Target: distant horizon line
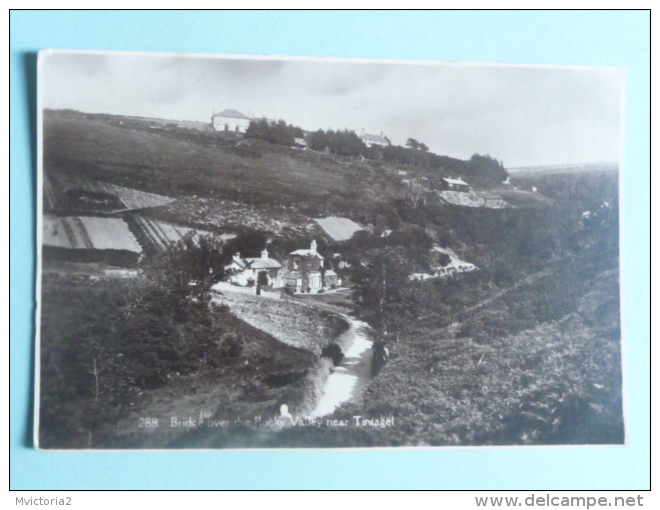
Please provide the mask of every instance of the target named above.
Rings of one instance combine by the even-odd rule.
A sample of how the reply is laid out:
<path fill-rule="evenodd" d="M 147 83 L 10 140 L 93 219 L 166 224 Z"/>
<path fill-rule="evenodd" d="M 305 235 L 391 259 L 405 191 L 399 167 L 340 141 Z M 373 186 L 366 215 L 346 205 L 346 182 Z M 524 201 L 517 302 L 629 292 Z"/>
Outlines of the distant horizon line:
<path fill-rule="evenodd" d="M 619 161 L 589 161 L 591 162 L 567 163 L 538 164 L 530 165 L 524 165 L 512 167 L 504 167 L 508 171 L 514 171 L 518 170 L 521 171 L 529 169 L 540 168 L 550 168 L 555 167 L 559 168 L 564 167 L 580 167 L 600 165 L 615 166 L 619 166 Z"/>

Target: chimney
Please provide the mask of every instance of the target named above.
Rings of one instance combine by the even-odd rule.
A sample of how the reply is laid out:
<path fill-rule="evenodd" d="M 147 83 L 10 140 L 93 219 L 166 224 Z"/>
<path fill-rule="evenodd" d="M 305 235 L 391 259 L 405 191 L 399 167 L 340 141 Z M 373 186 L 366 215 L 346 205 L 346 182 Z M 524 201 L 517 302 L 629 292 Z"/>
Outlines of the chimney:
<path fill-rule="evenodd" d="M 265 260 L 268 259 L 268 251 L 265 247 L 264 249 L 261 253 L 261 258 Z"/>
<path fill-rule="evenodd" d="M 313 253 L 316 253 L 317 251 L 317 244 L 315 240 L 312 240 L 310 247 L 310 251 Z"/>
<path fill-rule="evenodd" d="M 236 261 L 241 262 L 241 257 L 240 252 L 238 252 L 234 255 L 233 259 Z"/>
<path fill-rule="evenodd" d="M 381 139 L 382 138 L 384 137 L 384 133 L 382 131 L 380 134 Z"/>
<path fill-rule="evenodd" d="M 361 128 L 361 136 L 364 135 L 364 128 Z"/>

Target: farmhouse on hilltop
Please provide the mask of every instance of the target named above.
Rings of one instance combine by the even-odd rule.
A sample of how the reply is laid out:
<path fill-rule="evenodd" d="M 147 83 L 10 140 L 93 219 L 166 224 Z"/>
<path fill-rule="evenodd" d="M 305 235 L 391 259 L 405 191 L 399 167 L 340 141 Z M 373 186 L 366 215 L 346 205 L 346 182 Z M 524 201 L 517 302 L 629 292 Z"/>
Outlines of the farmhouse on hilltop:
<path fill-rule="evenodd" d="M 326 287 L 338 286 L 338 281 L 337 274 L 332 270 L 324 268 L 324 259 L 317 251 L 317 244 L 314 239 L 310 244 L 310 249 L 300 249 L 290 253 L 286 258 L 283 277 L 284 285 L 288 288 L 294 289 L 299 292 L 314 292 Z"/>
<path fill-rule="evenodd" d="M 441 178 L 441 189 L 446 191 L 450 191 L 469 192 L 470 188 L 469 184 L 459 178 L 453 178 L 450 177 L 446 178 Z"/>
<path fill-rule="evenodd" d="M 363 129 L 361 136 L 360 134 L 360 139 L 364 142 L 367 147 L 378 146 L 382 147 L 386 147 L 390 145 L 390 143 L 387 139 L 382 132 L 378 135 L 369 134 L 365 134 Z"/>
<path fill-rule="evenodd" d="M 250 121 L 249 117 L 236 110 L 230 109 L 226 109 L 221 112 L 217 113 L 212 116 L 212 126 L 215 131 L 232 131 L 244 133 L 248 128 Z"/>
<path fill-rule="evenodd" d="M 251 283 L 256 284 L 260 273 L 264 273 L 267 277 L 268 283 L 272 288 L 277 288 L 282 287 L 282 267 L 279 262 L 269 257 L 268 251 L 264 248 L 260 258 L 242 258 L 240 253 L 236 253 L 233 258 L 232 263 L 225 267 L 228 271 L 233 269 L 234 273 L 229 280 L 234 284 L 245 286 Z"/>

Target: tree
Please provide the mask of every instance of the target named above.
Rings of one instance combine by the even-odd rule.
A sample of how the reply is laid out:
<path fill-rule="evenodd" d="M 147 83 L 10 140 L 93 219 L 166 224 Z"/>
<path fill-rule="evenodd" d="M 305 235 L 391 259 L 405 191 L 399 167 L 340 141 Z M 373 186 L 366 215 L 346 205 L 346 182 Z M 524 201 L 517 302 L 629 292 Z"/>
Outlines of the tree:
<path fill-rule="evenodd" d="M 127 284 L 129 288 L 124 294 L 126 299 L 119 309 L 120 320 L 115 323 L 113 335 L 115 348 L 124 355 L 119 374 L 132 385 L 144 388 L 160 387 L 173 372 L 188 373 L 199 369 L 200 362 L 216 351 L 217 332 L 211 316 L 211 287 L 225 277 L 225 268 L 231 256 L 225 252 L 222 240 L 214 236 L 188 236 L 176 243 L 173 243 L 164 251 L 142 262 L 139 275 Z"/>
<path fill-rule="evenodd" d="M 372 376 L 376 376 L 389 358 L 388 345 L 397 342 L 408 333 L 418 312 L 419 300 L 415 282 L 410 280 L 411 267 L 403 250 L 386 249 L 377 251 L 368 264 L 358 268 L 353 278 L 354 284 L 353 299 L 357 306 L 358 312 L 374 329 L 376 334 L 373 344 L 373 353 L 371 365 Z"/>
<path fill-rule="evenodd" d="M 224 250 L 230 257 L 238 253 L 246 257 L 256 256 L 260 253 L 264 246 L 268 245 L 268 236 L 261 231 L 249 230 L 240 233 L 233 239 L 228 241 L 224 246 Z"/>
<path fill-rule="evenodd" d="M 170 245 L 167 249 L 144 261 L 141 268 L 142 277 L 154 288 L 168 295 L 168 301 L 175 305 L 184 306 L 191 303 L 202 305 L 209 305 L 211 286 L 223 279 L 225 275 L 225 266 L 229 263 L 231 255 L 226 252 L 223 240 L 213 235 L 207 235 L 197 236 L 191 233 L 179 241 Z"/>
<path fill-rule="evenodd" d="M 423 185 L 415 181 L 410 181 L 412 182 L 407 183 L 404 189 L 403 194 L 404 200 L 409 204 L 411 208 L 416 209 L 425 202 L 425 198 L 427 194 L 427 191 Z"/>
<path fill-rule="evenodd" d="M 273 143 L 288 146 L 293 146 L 295 137 L 302 137 L 304 134 L 303 130 L 299 127 L 288 124 L 281 119 L 276 122 L 269 121 L 265 118 L 251 120 L 246 131 L 246 138 L 258 138 Z"/>
<path fill-rule="evenodd" d="M 442 253 L 438 255 L 437 260 L 438 264 L 443 267 L 445 267 L 451 262 L 451 258 L 448 254 L 444 253 Z"/>
<path fill-rule="evenodd" d="M 310 149 L 317 151 L 324 151 L 328 145 L 328 138 L 325 132 L 321 129 L 320 129 L 310 135 L 308 141 Z"/>
<path fill-rule="evenodd" d="M 406 146 L 413 150 L 417 150 L 420 146 L 420 143 L 416 140 L 412 138 L 409 138 L 406 142 Z"/>
<path fill-rule="evenodd" d="M 502 182 L 508 178 L 508 173 L 505 169 L 502 162 L 488 155 L 473 154 L 469 162 L 471 170 L 474 174 L 491 180 L 497 182 Z"/>
<path fill-rule="evenodd" d="M 381 340 L 398 340 L 401 333 L 407 330 L 416 312 L 415 283 L 408 278 L 413 269 L 408 261 L 404 250 L 385 248 L 374 253 L 369 263 L 365 266 L 359 266 L 353 278 L 355 284 L 353 294 L 359 313 L 376 331 Z"/>

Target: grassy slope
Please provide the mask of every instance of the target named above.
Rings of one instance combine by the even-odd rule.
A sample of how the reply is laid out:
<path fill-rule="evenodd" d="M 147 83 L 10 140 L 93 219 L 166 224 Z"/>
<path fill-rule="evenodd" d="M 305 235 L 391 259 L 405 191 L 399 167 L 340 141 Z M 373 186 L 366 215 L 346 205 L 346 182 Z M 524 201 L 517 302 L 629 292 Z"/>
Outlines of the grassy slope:
<path fill-rule="evenodd" d="M 306 199 L 330 194 L 351 195 L 368 184 L 375 190 L 389 186 L 366 164 L 355 161 L 348 163 L 341 158 L 290 149 L 252 141 L 251 147 L 237 147 L 236 142 L 211 133 L 169 132 L 120 127 L 99 119 L 61 116 L 56 112 L 47 112 L 44 119 L 45 170 L 72 172 L 110 181 L 118 184 L 172 196 L 196 194 L 200 196 L 233 196 L 237 193 L 283 200 Z"/>

